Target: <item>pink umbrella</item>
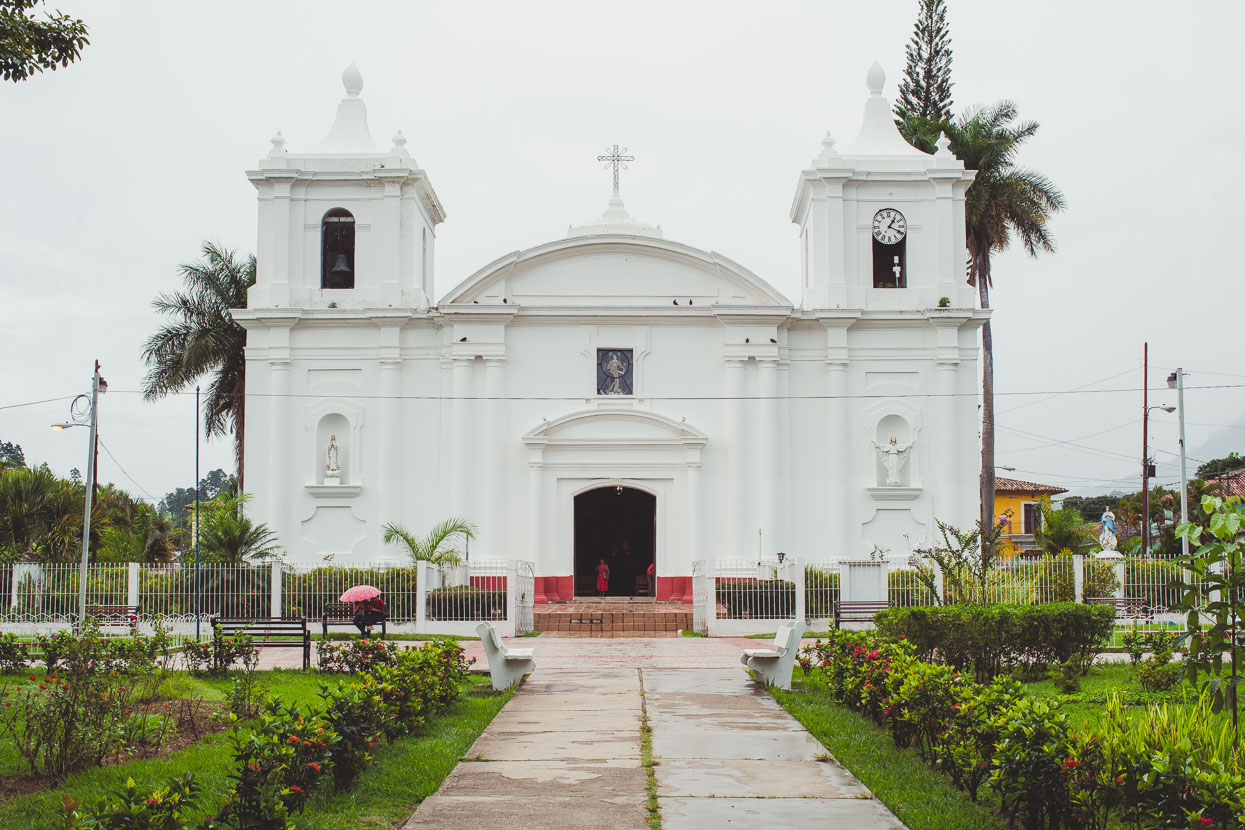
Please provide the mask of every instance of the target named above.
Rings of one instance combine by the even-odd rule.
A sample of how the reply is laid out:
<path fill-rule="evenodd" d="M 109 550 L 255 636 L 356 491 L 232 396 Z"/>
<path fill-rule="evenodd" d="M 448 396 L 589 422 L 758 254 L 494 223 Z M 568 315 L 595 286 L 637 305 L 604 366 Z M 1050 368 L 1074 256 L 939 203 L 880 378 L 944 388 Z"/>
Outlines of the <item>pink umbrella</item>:
<path fill-rule="evenodd" d="M 351 588 L 341 595 L 340 601 L 347 602 L 361 602 L 379 596 L 382 592 L 377 588 L 367 585 L 359 585 Z"/>

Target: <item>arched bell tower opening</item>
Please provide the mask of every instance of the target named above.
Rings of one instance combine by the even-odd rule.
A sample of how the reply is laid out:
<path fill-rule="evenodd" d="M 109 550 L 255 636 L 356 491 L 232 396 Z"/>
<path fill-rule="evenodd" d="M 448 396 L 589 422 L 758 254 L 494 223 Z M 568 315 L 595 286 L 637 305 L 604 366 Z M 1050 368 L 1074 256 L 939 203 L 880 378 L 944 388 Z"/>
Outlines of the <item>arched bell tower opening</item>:
<path fill-rule="evenodd" d="M 655 562 L 656 520 L 656 496 L 638 489 L 619 485 L 609 485 L 584 492 L 574 497 L 574 563 L 575 595 L 586 597 L 597 596 L 597 568 L 602 559 L 609 566 L 610 574 L 608 596 L 623 596 L 652 595 L 651 581 L 647 573 L 649 566 Z"/>

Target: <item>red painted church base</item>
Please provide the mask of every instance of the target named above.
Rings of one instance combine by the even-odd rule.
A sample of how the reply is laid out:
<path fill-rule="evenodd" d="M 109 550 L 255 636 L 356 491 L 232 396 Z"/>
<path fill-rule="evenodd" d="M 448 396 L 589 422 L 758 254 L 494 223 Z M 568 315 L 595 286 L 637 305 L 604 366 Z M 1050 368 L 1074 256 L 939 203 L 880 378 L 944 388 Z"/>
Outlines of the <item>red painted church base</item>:
<path fill-rule="evenodd" d="M 540 604 L 551 602 L 566 602 L 574 599 L 574 575 L 566 576 L 538 576 L 534 578 L 535 603 Z M 656 599 L 660 601 L 682 602 L 689 605 L 693 601 L 692 588 L 692 580 L 690 576 L 675 576 L 669 577 L 657 576 Z"/>

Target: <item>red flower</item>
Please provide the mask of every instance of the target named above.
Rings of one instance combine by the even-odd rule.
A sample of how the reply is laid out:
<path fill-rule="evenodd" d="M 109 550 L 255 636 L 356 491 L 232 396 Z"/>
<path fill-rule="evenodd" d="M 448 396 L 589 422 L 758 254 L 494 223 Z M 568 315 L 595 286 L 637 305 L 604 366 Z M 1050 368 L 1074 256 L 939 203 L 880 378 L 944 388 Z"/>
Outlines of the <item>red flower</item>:
<path fill-rule="evenodd" d="M 11 701 L 5 701 L 4 705 L 7 707 L 9 707 L 12 705 Z"/>
<path fill-rule="evenodd" d="M 868 656 L 871 660 L 873 658 L 877 658 L 880 654 L 875 650 L 868 652 Z"/>
<path fill-rule="evenodd" d="M 253 762 L 247 765 L 249 770 L 256 771 L 260 770 L 260 764 Z"/>
<path fill-rule="evenodd" d="M 293 743 L 299 743 L 299 738 L 296 736 L 291 735 L 288 739 L 288 742 Z"/>
<path fill-rule="evenodd" d="M 310 762 L 306 765 L 318 773 L 321 769 L 320 764 L 314 762 Z"/>
<path fill-rule="evenodd" d="M 891 710 L 888 708 L 883 710 L 883 715 L 888 716 L 891 714 Z"/>
<path fill-rule="evenodd" d="M 28 679 L 33 682 L 34 681 L 36 681 L 36 677 L 34 676 L 30 676 Z"/>
<path fill-rule="evenodd" d="M 291 785 L 290 790 L 291 792 L 300 793 L 302 792 L 301 788 L 296 785 Z"/>
<path fill-rule="evenodd" d="M 1206 817 L 1202 817 L 1198 819 L 1198 827 L 1211 827 L 1214 823 L 1213 819 Z"/>
<path fill-rule="evenodd" d="M 368 741 L 368 748 L 370 749 L 374 747 L 374 742 L 372 741 Z"/>
<path fill-rule="evenodd" d="M 52 674 L 49 679 L 53 679 L 53 680 L 57 679 L 57 675 L 56 674 Z"/>
<path fill-rule="evenodd" d="M 158 798 L 152 797 L 145 802 L 150 806 L 154 806 L 159 804 Z"/>
<path fill-rule="evenodd" d="M 39 687 L 41 689 L 46 689 L 46 685 L 42 684 L 40 684 Z"/>
<path fill-rule="evenodd" d="M 1116 783 L 1123 783 L 1124 781 L 1124 776 L 1120 775 L 1122 776 L 1118 776 L 1114 779 Z"/>

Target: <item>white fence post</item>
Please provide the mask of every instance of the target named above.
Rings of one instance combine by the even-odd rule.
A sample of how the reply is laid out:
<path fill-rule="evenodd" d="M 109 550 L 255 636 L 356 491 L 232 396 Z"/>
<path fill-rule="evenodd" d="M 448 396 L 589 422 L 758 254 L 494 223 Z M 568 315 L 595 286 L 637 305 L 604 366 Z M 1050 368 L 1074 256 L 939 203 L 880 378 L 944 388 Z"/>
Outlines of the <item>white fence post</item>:
<path fill-rule="evenodd" d="M 281 583 L 282 570 L 281 569 L 281 563 L 274 561 L 271 564 L 270 605 L 270 616 L 274 619 L 279 619 L 281 616 L 281 598 L 282 594 Z"/>
<path fill-rule="evenodd" d="M 1074 590 L 1074 602 L 1079 603 L 1084 603 L 1084 556 L 1079 554 L 1073 554 L 1072 559 Z"/>
<path fill-rule="evenodd" d="M 427 597 L 429 577 L 429 563 L 420 559 L 416 563 L 416 631 L 422 633 L 426 630 L 427 606 Z"/>
<path fill-rule="evenodd" d="M 506 561 L 505 569 L 504 586 L 506 593 L 506 617 L 504 629 L 506 636 L 515 637 L 517 632 L 517 565 L 515 560 L 511 559 Z"/>
<path fill-rule="evenodd" d="M 805 568 L 797 560 L 789 558 L 790 565 L 795 571 L 794 579 L 795 589 L 795 621 L 805 623 L 807 619 L 806 608 L 806 587 Z"/>
<path fill-rule="evenodd" d="M 944 580 L 942 571 L 939 565 L 935 562 L 931 561 L 930 565 L 934 572 L 935 604 L 940 606 L 944 601 Z"/>
<path fill-rule="evenodd" d="M 1118 561 L 1113 566 L 1114 572 L 1118 583 L 1115 593 L 1115 598 L 1123 598 L 1126 596 L 1125 583 L 1125 566 L 1123 561 Z"/>
<path fill-rule="evenodd" d="M 708 555 L 705 559 L 706 600 L 705 613 L 706 634 L 711 637 L 715 636 L 717 596 L 716 583 L 716 563 L 714 557 Z"/>
<path fill-rule="evenodd" d="M 127 605 L 131 607 L 137 607 L 139 603 L 139 572 L 140 564 L 137 562 L 129 562 L 127 574 Z"/>

